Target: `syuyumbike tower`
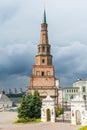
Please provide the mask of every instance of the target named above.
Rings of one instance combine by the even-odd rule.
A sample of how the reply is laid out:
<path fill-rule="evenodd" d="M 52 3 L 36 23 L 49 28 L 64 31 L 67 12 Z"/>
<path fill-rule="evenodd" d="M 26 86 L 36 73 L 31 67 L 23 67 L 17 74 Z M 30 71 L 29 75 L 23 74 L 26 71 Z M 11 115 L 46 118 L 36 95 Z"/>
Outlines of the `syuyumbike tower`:
<path fill-rule="evenodd" d="M 33 65 L 32 70 L 32 76 L 30 78 L 30 84 L 27 90 L 27 92 L 31 92 L 33 94 L 35 90 L 39 90 L 37 91 L 39 92 L 42 99 L 46 97 L 48 95 L 49 95 L 53 98 L 55 99 L 56 103 L 58 103 L 58 88 L 56 86 L 56 82 L 57 78 L 56 80 L 54 72 L 54 67 L 52 63 L 52 58 L 53 58 L 51 54 L 51 45 L 49 44 L 48 35 L 48 31 L 47 29 L 48 25 L 46 21 L 46 13 L 44 9 L 44 16 L 43 21 L 41 25 L 41 29 L 40 42 L 38 45 L 38 53 L 35 58 L 35 65 Z"/>

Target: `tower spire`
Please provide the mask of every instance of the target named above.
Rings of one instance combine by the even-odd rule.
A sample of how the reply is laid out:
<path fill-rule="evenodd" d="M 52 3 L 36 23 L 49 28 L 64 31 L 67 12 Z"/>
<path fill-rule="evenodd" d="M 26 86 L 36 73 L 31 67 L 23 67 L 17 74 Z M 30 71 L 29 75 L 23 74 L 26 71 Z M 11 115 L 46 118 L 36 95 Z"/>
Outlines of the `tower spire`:
<path fill-rule="evenodd" d="M 43 23 L 46 24 L 46 12 L 44 8 L 44 14 L 43 19 Z"/>
<path fill-rule="evenodd" d="M 48 24 L 46 22 L 46 12 L 44 8 L 44 10 L 43 21 L 41 25 L 41 31 L 40 40 L 40 44 L 49 44 L 48 39 L 48 33 L 47 28 Z"/>

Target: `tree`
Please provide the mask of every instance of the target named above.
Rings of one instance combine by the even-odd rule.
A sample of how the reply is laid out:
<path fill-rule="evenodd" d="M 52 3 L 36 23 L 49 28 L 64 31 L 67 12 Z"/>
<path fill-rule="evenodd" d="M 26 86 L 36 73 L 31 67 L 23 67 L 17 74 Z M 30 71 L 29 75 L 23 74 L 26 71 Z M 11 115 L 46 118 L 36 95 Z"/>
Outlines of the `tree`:
<path fill-rule="evenodd" d="M 39 118 L 41 114 L 41 103 L 42 105 L 41 101 L 40 96 L 37 90 L 36 92 L 35 90 L 34 95 L 30 94 L 32 93 L 29 93 L 23 96 L 22 100 L 21 101 L 20 107 L 18 109 L 18 117 L 21 118 Z"/>
<path fill-rule="evenodd" d="M 20 105 L 20 107 L 18 109 L 18 116 L 19 118 L 23 118 L 30 117 L 31 113 L 28 112 L 30 112 L 32 99 L 33 98 L 31 94 L 26 94 L 28 95 L 25 94 L 22 99 Z M 30 114 L 30 115 L 29 116 L 29 114 Z"/>
<path fill-rule="evenodd" d="M 33 97 L 33 117 L 38 118 L 41 116 L 41 106 L 42 104 L 40 96 L 38 92 L 39 91 L 35 91 Z"/>

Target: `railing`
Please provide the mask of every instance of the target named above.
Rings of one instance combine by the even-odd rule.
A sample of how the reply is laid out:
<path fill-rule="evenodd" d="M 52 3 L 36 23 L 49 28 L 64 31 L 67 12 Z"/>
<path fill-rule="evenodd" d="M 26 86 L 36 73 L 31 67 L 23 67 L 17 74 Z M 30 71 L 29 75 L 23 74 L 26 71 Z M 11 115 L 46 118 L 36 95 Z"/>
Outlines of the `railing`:
<path fill-rule="evenodd" d="M 29 86 L 28 89 L 33 89 L 31 88 L 36 89 L 49 89 L 47 88 L 52 89 L 58 89 L 54 86 Z"/>

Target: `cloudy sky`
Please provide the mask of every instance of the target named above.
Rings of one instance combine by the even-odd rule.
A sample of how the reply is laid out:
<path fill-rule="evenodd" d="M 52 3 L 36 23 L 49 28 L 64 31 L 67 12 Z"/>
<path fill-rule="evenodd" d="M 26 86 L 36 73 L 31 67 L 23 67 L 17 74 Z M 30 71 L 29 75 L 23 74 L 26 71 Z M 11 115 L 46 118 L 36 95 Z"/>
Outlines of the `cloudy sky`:
<path fill-rule="evenodd" d="M 49 35 L 49 42 L 51 45 L 51 52 L 53 56 L 53 63 L 55 67 L 55 73 L 56 77 L 60 79 L 60 86 L 66 87 L 67 86 L 72 86 L 72 83 L 76 81 L 76 79 L 81 78 L 87 78 L 87 0 L 35 0 L 0 0 L 0 88 L 21 88 L 19 87 L 27 88 L 25 87 L 29 85 L 29 77 L 32 72 L 32 66 L 35 62 L 35 56 L 37 53 L 37 46 L 39 42 L 40 36 L 40 26 L 43 17 L 44 3 L 46 7 L 47 19 Z"/>

